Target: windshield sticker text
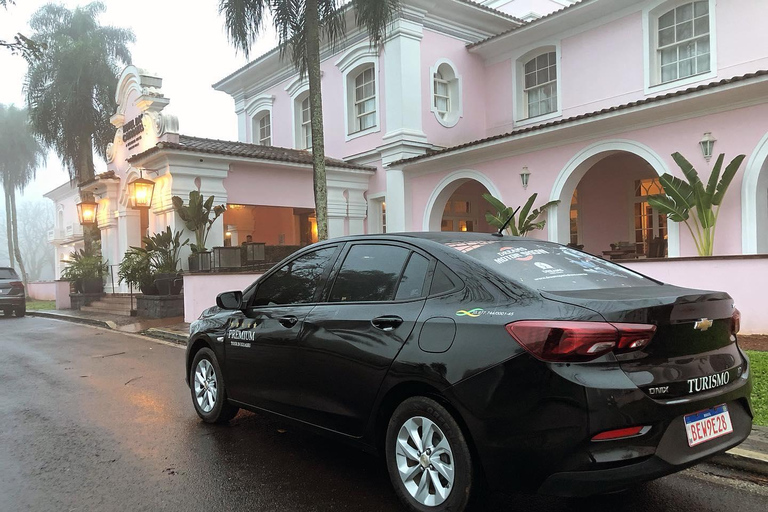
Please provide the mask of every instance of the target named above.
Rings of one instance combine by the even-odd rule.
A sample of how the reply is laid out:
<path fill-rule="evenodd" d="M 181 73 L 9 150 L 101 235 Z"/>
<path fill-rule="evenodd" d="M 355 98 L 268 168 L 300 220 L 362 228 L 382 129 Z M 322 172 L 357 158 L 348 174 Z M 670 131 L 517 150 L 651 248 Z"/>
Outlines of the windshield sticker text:
<path fill-rule="evenodd" d="M 527 249 L 523 247 L 502 247 L 498 253 L 497 258 L 494 258 L 494 262 L 498 264 L 502 264 L 512 260 L 521 261 L 531 261 L 535 255 L 542 255 L 549 254 L 549 252 L 543 249 Z"/>

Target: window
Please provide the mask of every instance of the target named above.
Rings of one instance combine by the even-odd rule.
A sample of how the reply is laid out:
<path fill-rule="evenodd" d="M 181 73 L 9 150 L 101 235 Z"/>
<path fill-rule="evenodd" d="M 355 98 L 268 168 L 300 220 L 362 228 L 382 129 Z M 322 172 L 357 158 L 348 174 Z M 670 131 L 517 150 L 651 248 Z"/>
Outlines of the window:
<path fill-rule="evenodd" d="M 405 300 L 418 298 L 424 296 L 424 284 L 429 266 L 429 260 L 416 253 L 412 253 L 404 272 L 400 280 L 395 298 L 397 300 Z"/>
<path fill-rule="evenodd" d="M 669 11 L 658 17 L 657 46 L 657 61 L 660 67 L 660 83 L 665 83 L 707 72 L 711 70 L 710 55 L 710 32 L 709 5 L 708 0 L 685 3 Z"/>
<path fill-rule="evenodd" d="M 355 118 L 354 127 L 354 131 L 358 132 L 373 128 L 376 124 L 376 92 L 374 67 L 370 66 L 357 75 L 354 82 L 354 112 Z"/>
<path fill-rule="evenodd" d="M 410 252 L 409 250 L 402 247 L 386 245 L 360 244 L 353 246 L 348 253 L 335 281 L 330 296 L 330 302 L 391 301 L 395 294 L 395 290 Z"/>
<path fill-rule="evenodd" d="M 532 118 L 558 111 L 556 51 L 552 51 L 540 55 L 526 62 L 524 66 L 524 85 L 523 90 L 524 102 L 527 108 L 525 118 Z"/>
<path fill-rule="evenodd" d="M 382 200 L 381 205 L 381 230 L 382 234 L 387 232 L 386 213 L 386 202 Z"/>
<path fill-rule="evenodd" d="M 453 273 L 442 263 L 437 264 L 430 288 L 430 295 L 441 294 L 452 290 L 458 286 L 456 281 L 452 277 Z"/>
<path fill-rule="evenodd" d="M 258 144 L 267 146 L 271 146 L 271 116 L 269 112 L 267 112 L 257 118 L 258 120 L 254 127 L 254 141 Z"/>
<path fill-rule="evenodd" d="M 334 258 L 338 248 L 337 246 L 329 246 L 300 256 L 281 268 L 262 282 L 258 282 L 254 300 L 254 306 L 273 304 L 297 304 L 314 302 L 318 288 L 322 282 L 322 277 Z"/>
<path fill-rule="evenodd" d="M 648 196 L 663 194 L 664 190 L 657 177 L 652 179 L 634 180 L 634 207 L 633 216 L 634 238 L 636 246 L 636 252 L 651 257 L 663 257 L 666 244 L 662 240 L 667 240 L 667 217 L 656 209 L 651 207 L 647 200 Z"/>
<path fill-rule="evenodd" d="M 312 149 L 311 119 L 309 99 L 308 94 L 300 103 L 300 139 L 301 147 L 298 149 L 305 149 L 309 150 Z"/>
<path fill-rule="evenodd" d="M 570 209 L 570 245 L 579 246 L 580 218 L 580 206 L 578 200 L 578 189 L 576 189 L 573 194 Z"/>
<path fill-rule="evenodd" d="M 479 212 L 476 212 L 473 203 L 466 199 L 451 197 L 446 204 L 441 222 L 441 231 L 448 232 L 475 232 L 478 225 Z"/>
<path fill-rule="evenodd" d="M 447 127 L 455 126 L 462 115 L 461 94 L 461 77 L 457 75 L 456 71 L 452 64 L 446 61 L 441 61 L 432 70 L 432 102 L 431 109 L 440 124 Z"/>

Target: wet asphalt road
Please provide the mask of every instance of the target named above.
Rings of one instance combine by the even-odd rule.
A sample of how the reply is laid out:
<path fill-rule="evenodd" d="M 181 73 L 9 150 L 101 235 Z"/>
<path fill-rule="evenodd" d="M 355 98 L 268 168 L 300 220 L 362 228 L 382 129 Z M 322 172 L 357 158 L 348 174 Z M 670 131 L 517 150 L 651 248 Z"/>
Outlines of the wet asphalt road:
<path fill-rule="evenodd" d="M 194 413 L 184 381 L 183 349 L 132 336 L 46 319 L 0 318 L 0 510 L 71 511 L 209 510 L 320 511 L 399 511 L 384 468 L 379 459 L 317 436 L 298 431 L 264 415 L 243 412 L 228 426 L 203 425 Z M 645 485 L 630 492 L 583 501 L 531 496 L 493 497 L 491 510 L 694 511 L 768 511 L 768 487 L 694 469 Z"/>

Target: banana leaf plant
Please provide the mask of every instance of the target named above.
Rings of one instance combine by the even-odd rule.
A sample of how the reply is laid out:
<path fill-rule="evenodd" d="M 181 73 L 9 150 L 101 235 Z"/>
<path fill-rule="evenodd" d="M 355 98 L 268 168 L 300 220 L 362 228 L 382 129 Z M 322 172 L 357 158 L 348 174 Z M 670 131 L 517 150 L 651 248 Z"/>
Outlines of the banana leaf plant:
<path fill-rule="evenodd" d="M 207 250 L 205 246 L 207 238 L 213 224 L 226 209 L 224 205 L 213 205 L 214 200 L 214 196 L 210 196 L 205 200 L 199 191 L 194 190 L 189 193 L 189 201 L 186 206 L 180 196 L 172 196 L 172 203 L 175 210 L 179 215 L 188 230 L 195 233 L 196 242 L 189 245 L 193 253 L 201 253 Z"/>
<path fill-rule="evenodd" d="M 725 155 L 720 153 L 705 187 L 694 167 L 681 154 L 676 152 L 672 156 L 684 175 L 686 182 L 665 172 L 659 179 L 664 191 L 663 195 L 649 196 L 648 201 L 649 205 L 666 215 L 668 220 L 685 224 L 692 236 L 700 256 L 712 256 L 716 226 L 720 208 L 726 193 L 745 156 L 740 154 L 728 164 L 721 176 L 721 171 Z M 690 214 L 695 208 L 695 215 Z"/>
<path fill-rule="evenodd" d="M 549 207 L 559 204 L 560 200 L 550 201 L 536 209 L 531 210 L 538 194 L 534 193 L 520 210 L 517 218 L 509 222 L 506 229 L 507 234 L 514 236 L 524 236 L 531 231 L 543 229 L 546 224 L 546 220 L 536 221 Z M 515 208 L 508 207 L 500 200 L 489 194 L 484 194 L 483 198 L 496 210 L 496 214 L 490 213 L 486 213 L 486 221 L 492 226 L 500 229 L 515 212 Z"/>

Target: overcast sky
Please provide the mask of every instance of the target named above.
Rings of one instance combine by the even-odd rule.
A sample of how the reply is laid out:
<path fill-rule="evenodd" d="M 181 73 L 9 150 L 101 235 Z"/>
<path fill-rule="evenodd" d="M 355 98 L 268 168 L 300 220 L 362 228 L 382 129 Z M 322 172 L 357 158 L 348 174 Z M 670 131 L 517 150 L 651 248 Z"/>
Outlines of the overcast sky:
<path fill-rule="evenodd" d="M 163 93 L 171 100 L 167 110 L 179 116 L 180 133 L 205 137 L 236 140 L 237 126 L 233 103 L 230 96 L 212 89 L 210 85 L 236 70 L 248 61 L 228 43 L 217 0 L 104 0 L 108 10 L 101 16 L 101 24 L 133 29 L 137 41 L 131 46 L 133 65 L 152 71 L 163 79 Z M 24 106 L 22 86 L 27 64 L 20 56 L 13 56 L 6 50 L 0 48 L 0 103 Z M 16 0 L 16 5 L 9 5 L 7 10 L 0 9 L 0 39 L 9 40 L 17 31 L 29 35 L 28 20 L 37 9 L 50 2 L 39 0 Z M 51 152 L 46 166 L 39 169 L 34 183 L 26 189 L 24 200 L 39 198 L 46 192 L 66 182 L 68 177 L 57 156 Z M 257 57 L 277 44 L 271 26 L 252 50 L 251 57 Z M 89 3 L 85 1 L 64 0 L 59 2 L 70 8 Z M 96 172 L 104 172 L 106 163 L 97 160 Z"/>

